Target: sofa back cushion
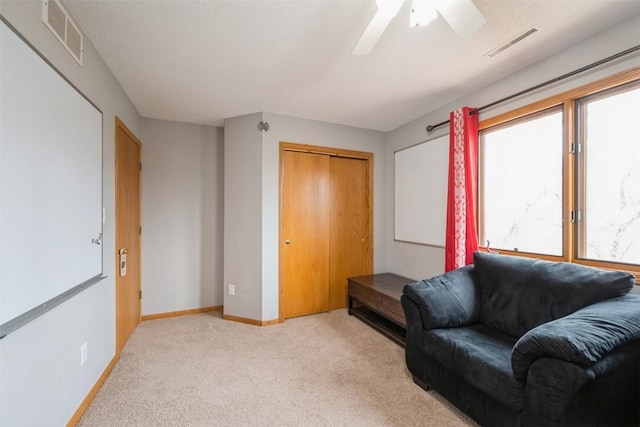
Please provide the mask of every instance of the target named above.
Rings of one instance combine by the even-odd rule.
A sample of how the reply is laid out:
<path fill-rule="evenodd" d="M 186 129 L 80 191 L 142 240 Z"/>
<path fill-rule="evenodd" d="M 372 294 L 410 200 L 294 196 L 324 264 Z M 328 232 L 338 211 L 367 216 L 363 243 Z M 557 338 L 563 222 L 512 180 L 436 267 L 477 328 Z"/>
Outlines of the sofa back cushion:
<path fill-rule="evenodd" d="M 531 329 L 539 325 L 570 314 L 582 308 L 600 301 L 624 295 L 633 288 L 636 279 L 631 274 L 615 271 L 607 271 L 569 263 L 544 261 L 535 259 L 487 253 L 475 252 L 474 263 L 481 295 L 480 314 L 480 322 L 492 328 L 515 338 L 519 338 Z"/>

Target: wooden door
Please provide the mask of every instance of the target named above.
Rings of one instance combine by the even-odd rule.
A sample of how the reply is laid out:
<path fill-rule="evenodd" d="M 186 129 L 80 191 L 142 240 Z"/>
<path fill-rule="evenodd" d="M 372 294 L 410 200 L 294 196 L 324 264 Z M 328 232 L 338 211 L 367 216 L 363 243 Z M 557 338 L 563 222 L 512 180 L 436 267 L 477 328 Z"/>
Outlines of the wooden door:
<path fill-rule="evenodd" d="M 331 202 L 329 236 L 330 234 L 330 275 L 329 292 L 330 310 L 347 307 L 347 277 L 367 275 L 372 273 L 372 255 L 371 220 L 370 209 L 371 203 L 369 190 L 370 182 L 368 159 L 341 157 L 332 157 L 330 164 L 330 198 Z"/>
<path fill-rule="evenodd" d="M 322 312 L 347 306 L 347 277 L 371 274 L 373 262 L 372 231 L 372 154 L 294 144 L 281 143 L 280 267 L 280 319 Z"/>
<path fill-rule="evenodd" d="M 115 170 L 116 206 L 116 342 L 116 350 L 118 355 L 140 322 L 141 314 L 141 235 L 140 205 L 141 195 L 140 187 L 141 155 L 141 145 L 139 141 L 120 120 L 116 117 L 116 166 Z M 120 249 L 126 249 L 126 274 L 121 276 L 120 263 Z"/>
<path fill-rule="evenodd" d="M 282 287 L 280 317 L 287 318 L 328 311 L 329 260 L 327 256 L 329 249 L 329 236 L 327 232 L 329 224 L 329 156 L 292 151 L 284 151 L 283 158 L 281 184 L 281 214 L 280 275 L 286 286 Z"/>

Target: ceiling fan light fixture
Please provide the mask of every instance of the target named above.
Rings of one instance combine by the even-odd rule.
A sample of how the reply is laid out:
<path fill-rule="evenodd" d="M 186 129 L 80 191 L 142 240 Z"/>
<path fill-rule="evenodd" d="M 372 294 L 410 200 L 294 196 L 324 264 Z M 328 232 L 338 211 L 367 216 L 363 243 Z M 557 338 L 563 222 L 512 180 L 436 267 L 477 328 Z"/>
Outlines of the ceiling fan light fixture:
<path fill-rule="evenodd" d="M 410 20 L 409 24 L 411 27 L 422 26 L 426 25 L 430 22 L 436 19 L 438 15 L 436 7 L 432 0 L 413 0 L 411 5 Z"/>
<path fill-rule="evenodd" d="M 410 26 L 426 25 L 432 17 L 436 18 L 439 13 L 445 20 L 459 36 L 464 37 L 469 36 L 485 24 L 486 20 L 472 0 L 412 0 L 412 8 L 410 16 Z M 398 13 L 404 0 L 376 0 L 377 10 L 351 53 L 357 56 L 368 55 L 376 44 L 389 24 Z"/>

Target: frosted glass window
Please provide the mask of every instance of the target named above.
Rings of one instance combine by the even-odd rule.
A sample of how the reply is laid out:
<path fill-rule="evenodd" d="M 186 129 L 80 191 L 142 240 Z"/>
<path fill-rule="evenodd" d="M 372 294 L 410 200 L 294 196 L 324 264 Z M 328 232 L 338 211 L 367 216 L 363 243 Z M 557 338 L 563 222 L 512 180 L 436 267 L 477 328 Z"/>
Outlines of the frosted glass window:
<path fill-rule="evenodd" d="M 481 245 L 490 240 L 492 248 L 561 256 L 563 252 L 562 212 L 563 204 L 563 114 L 561 109 L 556 108 L 510 122 L 504 125 L 482 131 L 480 135 L 480 215 Z"/>
<path fill-rule="evenodd" d="M 579 193 L 580 197 L 579 258 L 635 264 L 640 264 L 640 85 L 636 84 L 632 86 L 583 99 L 579 104 L 581 141 L 583 141 L 580 165 Z"/>

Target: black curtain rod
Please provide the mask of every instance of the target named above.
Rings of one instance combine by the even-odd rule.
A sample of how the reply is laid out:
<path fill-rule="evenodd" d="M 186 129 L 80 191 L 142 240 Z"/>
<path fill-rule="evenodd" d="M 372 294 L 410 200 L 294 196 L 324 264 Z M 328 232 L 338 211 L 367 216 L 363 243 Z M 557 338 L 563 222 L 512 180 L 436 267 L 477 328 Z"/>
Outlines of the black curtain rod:
<path fill-rule="evenodd" d="M 636 51 L 640 50 L 640 44 L 631 48 L 608 57 L 568 73 L 534 86 L 478 108 L 474 111 L 477 113 L 485 109 L 510 100 L 525 94 L 565 79 L 573 76 L 606 63 L 627 55 Z M 438 128 L 449 123 L 450 119 L 436 124 L 427 126 L 426 128 L 427 134 Z"/>

